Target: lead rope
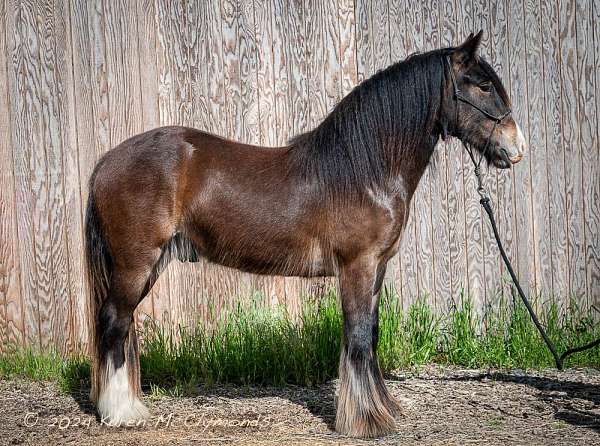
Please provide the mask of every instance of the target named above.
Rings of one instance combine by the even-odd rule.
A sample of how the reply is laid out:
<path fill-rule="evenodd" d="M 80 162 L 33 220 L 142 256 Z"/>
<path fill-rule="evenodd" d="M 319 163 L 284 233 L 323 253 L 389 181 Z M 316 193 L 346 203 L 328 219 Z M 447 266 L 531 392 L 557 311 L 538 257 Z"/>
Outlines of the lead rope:
<path fill-rule="evenodd" d="M 546 333 L 530 303 L 521 287 L 516 275 L 503 247 L 498 231 L 491 204 L 490 198 L 483 185 L 483 176 L 480 170 L 480 166 L 481 158 L 476 162 L 471 149 L 463 142 L 464 147 L 468 151 L 475 168 L 475 173 L 477 180 L 477 191 L 480 196 L 480 203 L 488 215 L 498 247 L 502 258 L 506 266 L 518 292 L 532 319 L 535 325 L 554 358 L 558 370 L 562 370 L 564 360 L 569 356 L 575 353 L 590 349 L 600 344 L 600 338 L 594 341 L 579 347 L 569 348 L 563 354 L 559 356 L 555 346 L 549 338 Z"/>

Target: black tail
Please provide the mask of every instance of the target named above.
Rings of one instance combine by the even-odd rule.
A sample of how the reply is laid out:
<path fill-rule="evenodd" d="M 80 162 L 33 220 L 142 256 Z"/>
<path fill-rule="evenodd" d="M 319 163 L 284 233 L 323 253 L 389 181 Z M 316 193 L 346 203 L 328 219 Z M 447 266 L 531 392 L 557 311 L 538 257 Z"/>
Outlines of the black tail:
<path fill-rule="evenodd" d="M 92 373 L 91 399 L 95 402 L 98 395 L 99 383 L 99 368 L 100 354 L 97 333 L 98 314 L 103 303 L 107 299 L 109 285 L 112 272 L 112 259 L 109 248 L 103 233 L 92 189 L 94 175 L 92 175 L 86 212 L 85 227 L 85 245 L 89 294 L 88 324 L 90 335 L 89 342 L 91 355 L 93 364 Z"/>

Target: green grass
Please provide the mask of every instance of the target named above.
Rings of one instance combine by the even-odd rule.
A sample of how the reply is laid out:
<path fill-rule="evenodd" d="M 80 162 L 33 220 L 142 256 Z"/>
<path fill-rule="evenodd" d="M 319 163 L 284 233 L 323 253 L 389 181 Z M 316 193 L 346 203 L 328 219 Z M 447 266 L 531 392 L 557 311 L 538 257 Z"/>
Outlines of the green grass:
<path fill-rule="evenodd" d="M 16 377 L 24 377 L 36 381 L 57 381 L 61 389 L 66 392 L 87 385 L 90 377 L 90 364 L 87 358 L 81 355 L 75 355 L 63 356 L 53 349 L 45 351 L 29 348 L 9 348 L 7 352 L 0 356 L 0 379 L 10 379 Z"/>
<path fill-rule="evenodd" d="M 264 308 L 256 298 L 250 304 L 238 307 L 211 324 L 173 330 L 167 330 L 150 321 L 144 328 L 141 363 L 144 384 L 155 396 L 167 392 L 178 394 L 189 393 L 200 383 L 207 385 L 222 383 L 281 385 L 292 384 L 307 386 L 317 385 L 335 377 L 337 373 L 342 321 L 335 294 L 331 293 L 317 300 L 305 300 L 299 318 L 292 318 L 284 307 Z M 446 314 L 438 314 L 423 298 L 404 311 L 395 293 L 383 291 L 380 309 L 380 336 L 378 354 L 383 371 L 388 371 L 431 363 L 452 364 L 465 367 L 538 368 L 553 366 L 553 360 L 520 301 L 499 299 L 494 308 L 488 308 L 479 315 L 468 298 L 461 295 Z M 18 376 L 40 381 L 56 380 L 65 391 L 80 387 L 89 381 L 90 366 L 85 357 L 72 355 L 64 357 L 53 350 L 41 352 L 30 349 L 14 348 L 0 356 L 0 378 L 5 379 Z M 587 343 L 600 336 L 600 328 L 587 314 L 574 304 L 562 309 L 552 302 L 543 304 L 538 298 L 539 316 L 560 353 L 569 346 Z M 570 357 L 565 365 L 600 367 L 600 347 Z"/>

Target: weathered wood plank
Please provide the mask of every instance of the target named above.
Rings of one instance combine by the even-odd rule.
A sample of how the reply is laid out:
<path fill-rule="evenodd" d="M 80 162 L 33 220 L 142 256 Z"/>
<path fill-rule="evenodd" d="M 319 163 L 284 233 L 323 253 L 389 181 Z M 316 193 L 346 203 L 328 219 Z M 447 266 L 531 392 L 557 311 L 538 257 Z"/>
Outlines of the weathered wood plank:
<path fill-rule="evenodd" d="M 100 93 L 102 87 L 96 82 L 102 80 L 101 76 L 96 77 L 97 60 L 95 54 L 97 35 L 91 32 L 94 18 L 90 13 L 89 2 L 78 0 L 69 3 L 70 8 L 69 15 L 71 31 L 71 40 L 72 88 L 73 108 L 75 139 L 79 173 L 77 187 L 80 195 L 79 202 L 79 212 L 83 213 L 87 202 L 88 194 L 88 181 L 97 160 L 100 149 L 97 140 L 97 130 L 108 118 L 108 113 L 99 113 L 98 106 L 101 100 Z M 82 284 L 81 292 L 73 294 L 73 319 L 75 337 L 81 345 L 81 349 L 85 350 L 88 344 L 89 308 L 86 271 L 83 267 L 83 243 L 79 246 L 73 246 L 73 249 L 79 249 L 81 257 L 82 267 L 79 278 Z"/>
<path fill-rule="evenodd" d="M 209 73 L 209 65 L 220 55 L 221 37 L 220 31 L 216 36 L 210 36 L 211 24 L 209 20 L 209 3 L 198 4 L 191 2 L 185 4 L 185 16 L 187 24 L 187 34 L 188 62 L 192 116 L 191 126 L 216 134 L 222 134 L 218 116 L 214 116 L 215 107 L 211 103 L 211 83 L 218 83 L 218 79 Z M 193 324 L 205 317 L 208 298 L 205 275 L 209 266 L 203 261 L 199 263 L 182 265 L 185 275 L 192 274 L 194 289 L 183 291 L 191 295 L 185 296 L 187 304 L 185 321 L 181 321 L 188 325 Z M 214 41 L 218 42 L 218 50 L 216 54 L 210 49 Z"/>
<path fill-rule="evenodd" d="M 449 294 L 451 299 L 456 299 L 463 288 L 468 289 L 467 263 L 465 245 L 465 230 L 462 167 L 462 148 L 456 138 L 451 138 L 437 149 L 446 153 L 447 161 L 446 165 L 447 187 L 446 202 L 448 242 L 449 276 L 451 281 Z M 455 1 L 449 0 L 442 0 L 440 4 L 440 45 L 446 47 L 457 46 L 463 38 L 460 28 L 460 11 Z"/>
<path fill-rule="evenodd" d="M 278 131 L 280 127 L 280 118 L 278 109 L 281 105 L 276 97 L 275 54 L 281 54 L 281 40 L 278 36 L 277 29 L 274 24 L 274 6 L 272 0 L 254 2 L 254 13 L 255 17 L 254 30 L 257 52 L 257 80 L 259 145 L 277 146 L 283 143 L 279 138 Z M 280 277 L 271 277 L 258 276 L 255 281 L 256 287 L 264 296 L 266 302 L 273 302 L 277 300 L 277 295 L 285 295 L 285 280 Z"/>
<path fill-rule="evenodd" d="M 242 141 L 252 144 L 258 144 L 260 140 L 258 87 L 258 67 L 257 44 L 255 30 L 255 12 L 253 2 L 240 2 L 239 19 L 239 31 L 237 51 L 237 59 L 239 60 L 240 70 L 241 103 L 242 109 Z M 243 273 L 241 277 L 243 299 L 250 299 L 262 285 L 262 279 L 255 275 Z"/>
<path fill-rule="evenodd" d="M 204 4 L 205 8 L 199 25 L 206 29 L 199 44 L 200 55 L 199 60 L 203 57 L 202 63 L 205 69 L 204 75 L 200 71 L 197 76 L 203 76 L 205 84 L 204 88 L 207 93 L 207 100 L 211 107 L 207 107 L 208 121 L 202 125 L 197 124 L 202 128 L 219 135 L 227 135 L 228 131 L 226 118 L 226 100 L 224 70 L 224 59 L 223 36 L 221 20 L 221 6 L 219 0 L 212 0 Z M 207 318 L 212 307 L 220 308 L 223 290 L 230 287 L 230 276 L 225 276 L 225 288 L 220 283 L 221 270 L 207 262 L 197 264 L 202 270 L 201 277 L 202 283 L 197 283 L 204 291 L 200 294 L 204 302 L 199 307 L 201 317 Z M 196 111 L 194 116 L 198 116 Z"/>
<path fill-rule="evenodd" d="M 578 101 L 579 141 L 582 170 L 582 213 L 579 217 L 583 224 L 584 238 L 584 263 L 586 271 L 586 298 L 579 303 L 591 304 L 600 293 L 600 279 L 598 273 L 600 269 L 600 197 L 600 170 L 598 153 L 599 141 L 597 132 L 600 125 L 597 114 L 595 96 L 599 94 L 597 89 L 596 78 L 600 66 L 595 63 L 594 40 L 594 28 L 598 28 L 599 23 L 592 21 L 592 0 L 581 0 L 576 2 L 577 69 L 578 87 Z"/>
<path fill-rule="evenodd" d="M 287 95 L 289 103 L 286 114 L 281 116 L 284 123 L 283 127 L 288 131 L 282 135 L 286 141 L 292 136 L 310 129 L 309 117 L 310 111 L 308 92 L 308 53 L 306 35 L 307 22 L 306 17 L 307 9 L 305 4 L 301 2 L 282 2 L 284 5 L 277 5 L 277 10 L 283 12 L 284 21 L 281 30 L 282 45 L 285 49 L 284 67 L 287 67 Z M 310 287 L 309 282 L 294 278 L 285 278 L 285 285 L 286 289 L 285 300 L 291 302 L 299 297 L 310 293 Z M 279 303 L 285 303 L 281 299 Z"/>
<path fill-rule="evenodd" d="M 190 95 L 187 38 L 187 32 L 184 9 L 182 4 L 178 2 L 166 2 L 162 0 L 155 0 L 157 44 L 156 50 L 158 81 L 158 98 L 159 120 L 160 125 L 190 125 L 192 120 L 192 107 Z M 168 275 L 169 291 L 169 300 L 166 306 L 166 296 L 160 311 L 162 320 L 168 319 L 171 323 L 176 324 L 180 321 L 181 311 L 186 305 L 185 298 L 193 287 L 193 278 L 190 278 L 190 270 L 186 271 L 186 266 L 174 259 L 162 274 Z M 221 20 L 219 12 L 216 17 L 217 23 Z"/>
<path fill-rule="evenodd" d="M 548 183 L 546 170 L 546 141 L 544 129 L 545 107 L 543 77 L 544 61 L 542 57 L 541 28 L 539 3 L 526 1 L 525 6 L 525 34 L 527 46 L 527 77 L 529 128 L 529 145 L 535 145 L 535 150 L 531 150 L 529 155 L 530 169 L 532 174 L 530 195 L 536 199 L 531 199 L 533 231 L 532 236 L 536 287 L 536 291 L 551 290 L 552 286 L 551 274 L 550 217 L 548 210 Z"/>
<path fill-rule="evenodd" d="M 567 226 L 565 211 L 565 200 L 564 155 L 562 134 L 563 120 L 561 104 L 560 59 L 559 25 L 558 20 L 558 5 L 554 2 L 542 2 L 542 57 L 544 61 L 544 67 L 545 127 L 549 197 L 548 203 L 550 220 L 552 279 L 551 294 L 556 299 L 567 299 L 569 287 L 568 280 Z M 534 146 L 530 150 L 537 150 Z"/>
<path fill-rule="evenodd" d="M 573 295 L 583 299 L 586 293 L 585 247 L 583 221 L 582 184 L 581 174 L 582 170 L 581 160 L 578 142 L 579 128 L 579 120 L 578 99 L 579 95 L 577 57 L 576 1 L 565 1 L 560 3 L 559 16 L 560 54 L 560 74 L 562 97 L 563 135 L 563 144 L 565 156 L 564 170 L 565 174 L 565 193 L 566 203 L 565 207 L 567 223 L 569 286 L 570 291 Z"/>
<path fill-rule="evenodd" d="M 430 181 L 429 174 L 431 169 L 427 167 L 412 199 L 410 218 L 414 220 L 416 261 L 417 265 L 417 294 L 415 298 L 426 297 L 431 304 L 435 304 L 433 267 L 434 263 L 431 239 L 431 218 Z M 422 2 L 413 3 L 409 2 L 405 11 L 406 15 L 405 20 L 406 26 L 405 30 L 408 53 L 422 52 L 426 50 L 425 46 L 423 16 L 423 10 L 424 6 Z"/>
<path fill-rule="evenodd" d="M 433 257 L 431 239 L 430 182 L 428 168 L 422 178 L 412 199 L 410 215 L 406 231 L 410 231 L 414 227 L 415 239 L 415 259 L 417 270 L 417 286 L 415 299 L 426 296 L 431 299 L 430 303 L 434 302 L 432 294 L 434 285 L 433 280 Z M 407 2 L 405 6 L 405 21 L 404 38 L 408 54 L 416 52 L 422 52 L 424 48 L 423 21 L 423 7 L 422 3 Z"/>
<path fill-rule="evenodd" d="M 234 139 L 240 139 L 243 131 L 242 119 L 241 90 L 239 70 L 239 62 L 236 57 L 236 47 L 239 31 L 237 3 L 230 0 L 225 0 L 220 3 L 220 19 L 222 38 L 223 72 L 224 86 L 224 114 L 222 118 L 226 123 L 226 132 L 224 136 Z M 220 268 L 215 269 L 209 265 L 210 274 L 214 276 L 213 283 L 220 285 L 217 293 L 218 299 L 224 301 L 229 296 L 236 298 L 241 294 L 240 281 L 240 273 L 230 269 Z"/>
<path fill-rule="evenodd" d="M 464 209 L 465 227 L 465 242 L 467 258 L 468 284 L 468 293 L 478 308 L 485 304 L 485 278 L 483 252 L 481 211 L 478 196 L 476 190 L 476 181 L 469 156 L 461 149 L 462 164 Z M 461 7 L 458 16 L 461 22 L 461 31 L 459 35 L 459 44 L 463 42 L 471 32 L 475 33 L 479 31 L 479 21 L 475 14 L 474 5 L 470 2 L 459 2 Z"/>
<path fill-rule="evenodd" d="M 479 213 L 478 219 L 480 227 L 481 235 L 483 267 L 483 298 L 484 306 L 487 306 L 495 301 L 498 285 L 501 282 L 498 274 L 500 269 L 500 261 L 497 250 L 491 227 L 483 210 L 478 203 Z M 487 0 L 474 0 L 473 4 L 474 12 L 474 24 L 473 28 L 474 32 L 481 30 L 485 31 L 484 32 L 480 49 L 480 55 L 489 62 L 491 61 L 493 52 L 492 43 L 491 22 L 492 20 L 490 6 Z M 486 176 L 486 187 L 491 199 L 493 203 L 498 203 L 498 169 L 492 166 L 487 169 Z M 470 171 L 468 175 L 473 175 Z"/>
<path fill-rule="evenodd" d="M 259 141 L 260 145 L 275 146 L 280 144 L 277 133 L 277 103 L 275 96 L 274 47 L 276 44 L 274 37 L 273 26 L 273 5 L 271 1 L 258 2 L 254 3 L 255 11 L 255 15 L 254 30 L 256 42 L 257 58 L 257 74 Z"/>
<path fill-rule="evenodd" d="M 239 31 L 237 52 L 240 68 L 241 97 L 243 124 L 242 141 L 252 144 L 258 144 L 260 139 L 260 132 L 258 118 L 259 111 L 258 107 L 257 62 L 258 57 L 255 30 L 255 14 L 253 2 L 241 2 L 239 14 Z"/>
<path fill-rule="evenodd" d="M 591 256 L 594 256 L 596 260 L 588 270 L 589 298 L 591 299 L 590 304 L 600 305 L 600 267 L 597 262 L 600 257 L 600 231 L 596 231 L 595 236 L 592 232 L 591 247 Z M 592 24 L 593 34 L 595 67 L 600 67 L 600 30 L 598 26 L 600 22 L 600 0 L 594 0 L 592 8 Z M 595 162 L 596 167 L 600 161 L 600 70 L 595 69 L 595 92 L 596 114 L 596 143 Z M 590 199 L 594 205 L 598 205 L 600 198 L 598 191 L 600 187 L 600 174 L 596 175 L 596 184 L 592 186 L 593 194 Z M 590 256 L 588 251 L 588 257 Z"/>
<path fill-rule="evenodd" d="M 514 194 L 514 170 L 497 171 L 497 188 L 495 200 L 495 213 L 502 236 L 503 245 L 510 259 L 516 259 L 515 234 L 516 230 Z M 509 68 L 508 19 L 507 1 L 492 2 L 490 13 L 490 25 L 491 63 L 501 79 L 507 91 L 511 91 L 511 82 Z M 510 294 L 505 288 L 511 284 L 507 281 L 508 273 L 500 257 L 496 246 L 495 239 L 486 239 L 487 245 L 499 263 L 499 268 L 494 269 L 495 283 L 493 287 L 492 300 L 488 300 L 488 305 L 493 305 L 500 302 L 499 297 Z M 483 215 L 484 227 L 490 230 L 489 224 L 486 220 L 487 216 Z M 513 102 L 522 100 L 520 98 L 512 98 Z M 492 235 L 488 232 L 488 238 Z"/>
<path fill-rule="evenodd" d="M 391 57 L 389 33 L 390 25 L 389 20 L 390 22 L 389 6 L 387 2 L 383 1 L 374 1 L 371 6 L 372 16 L 371 22 L 372 26 L 373 46 L 373 58 L 375 72 L 385 68 L 391 64 Z"/>
<path fill-rule="evenodd" d="M 450 271 L 449 244 L 447 202 L 447 158 L 448 154 L 443 143 L 438 143 L 431 160 L 431 165 L 427 170 L 426 177 L 422 179 L 429 182 L 429 194 L 430 198 L 426 200 L 430 214 L 429 218 L 431 224 L 430 237 L 428 241 L 431 246 L 432 268 L 433 279 L 431 292 L 436 308 L 445 308 L 451 297 L 450 290 L 451 286 Z M 436 0 L 429 0 L 423 3 L 423 22 L 424 50 L 429 51 L 440 47 L 440 2 Z"/>
<path fill-rule="evenodd" d="M 65 217 L 63 156 L 67 151 L 62 142 L 69 128 L 61 128 L 61 118 L 59 108 L 65 99 L 61 95 L 65 88 L 60 85 L 58 67 L 64 65 L 66 61 L 57 61 L 56 56 L 56 46 L 55 37 L 57 30 L 53 15 L 53 2 L 36 1 L 35 5 L 40 46 L 40 90 L 46 93 L 42 95 L 42 125 L 44 148 L 46 153 L 48 196 L 47 214 L 42 218 L 47 218 L 50 244 L 48 252 L 51 266 L 50 285 L 52 299 L 48 314 L 51 331 L 50 343 L 58 347 L 61 351 L 66 350 L 69 339 L 70 325 L 68 324 L 71 299 L 67 260 L 68 256 L 65 235 Z"/>
<path fill-rule="evenodd" d="M 284 43 L 284 35 L 287 24 L 284 20 L 284 5 L 283 1 L 273 0 L 272 6 L 271 27 L 273 43 L 272 45 L 273 59 L 274 87 L 274 96 L 276 111 L 276 136 L 277 144 L 284 144 L 290 137 L 289 130 L 286 124 L 289 114 L 289 102 L 287 94 L 289 86 L 289 75 L 286 63 L 287 55 L 287 49 Z"/>
<path fill-rule="evenodd" d="M 255 52 L 254 36 L 251 32 L 254 26 L 253 11 L 244 11 L 244 2 L 226 0 L 221 2 L 221 16 L 225 97 L 225 114 L 228 125 L 226 137 L 249 143 L 258 141 L 258 127 L 257 123 L 258 105 L 256 94 L 256 58 L 249 53 Z M 230 269 L 220 270 L 220 274 L 226 275 L 225 282 L 232 286 L 223 290 L 225 296 L 231 295 L 238 298 L 250 295 L 253 283 L 252 276 Z M 253 4 L 246 2 L 249 7 Z"/>
<path fill-rule="evenodd" d="M 331 99 L 328 94 L 325 84 L 327 73 L 327 69 L 323 65 L 330 63 L 326 44 L 332 42 L 327 42 L 326 16 L 327 16 L 323 2 L 317 1 L 306 1 L 306 35 L 308 56 L 315 60 L 320 60 L 319 64 L 311 63 L 307 64 L 307 95 L 309 102 L 308 128 L 313 128 L 327 115 L 330 105 Z"/>
<path fill-rule="evenodd" d="M 340 58 L 341 80 L 341 97 L 345 96 L 358 84 L 358 78 L 356 52 L 356 35 L 355 33 L 356 19 L 354 7 L 354 0 L 338 0 L 339 14 L 340 38 Z"/>
<path fill-rule="evenodd" d="M 374 72 L 374 54 L 373 45 L 371 3 L 367 0 L 355 0 L 355 11 L 356 23 L 355 27 L 356 39 L 356 49 L 357 65 L 358 81 L 359 83 L 370 77 Z"/>
<path fill-rule="evenodd" d="M 513 262 L 521 284 L 527 292 L 535 287 L 535 271 L 533 261 L 533 229 L 531 199 L 529 194 L 531 177 L 530 164 L 531 157 L 527 157 L 523 162 L 514 168 L 515 182 L 515 203 L 518 230 L 516 236 L 517 255 Z M 523 0 L 509 0 L 509 30 L 510 60 L 511 98 L 521 98 L 513 102 L 513 118 L 521 127 L 524 135 L 529 135 L 529 129 L 527 99 L 527 77 L 525 60 L 526 60 L 524 11 Z"/>
<path fill-rule="evenodd" d="M 139 72 L 140 112 L 141 130 L 146 131 L 159 126 L 158 87 L 158 77 L 156 59 L 156 35 L 155 6 L 153 0 L 142 0 L 135 3 L 135 11 L 137 19 L 137 36 L 136 34 Z M 168 274 L 161 274 L 157 283 L 153 286 L 148 295 L 142 302 L 138 312 L 146 315 L 155 319 L 163 312 L 165 300 L 168 304 Z"/>
<path fill-rule="evenodd" d="M 17 229 L 16 197 L 14 187 L 15 183 L 13 157 L 11 102 L 9 91 L 9 81 L 7 69 L 8 50 L 6 38 L 8 9 L 5 1 L 0 6 L 0 86 L 0 110 L 5 110 L 0 115 L 0 307 L 0 354 L 9 346 L 22 345 L 24 340 L 23 315 L 20 286 L 19 252 L 20 244 Z"/>
<path fill-rule="evenodd" d="M 16 204 L 18 231 L 20 240 L 19 261 L 22 274 L 21 288 L 24 316 L 24 322 L 27 344 L 44 348 L 49 345 L 51 330 L 48 314 L 52 300 L 52 292 L 50 288 L 51 262 L 48 255 L 50 243 L 49 238 L 47 208 L 48 196 L 46 174 L 47 168 L 41 124 L 42 109 L 39 70 L 39 38 L 37 31 L 34 5 L 24 2 L 12 1 L 8 3 L 7 28 L 7 54 L 9 54 L 9 93 L 12 118 L 12 133 Z"/>
<path fill-rule="evenodd" d="M 141 97 L 140 72 L 140 62 L 138 46 L 138 14 L 135 2 L 117 1 L 104 5 L 106 48 L 107 84 L 109 98 L 110 128 L 110 146 L 114 147 L 143 130 L 143 117 Z M 140 328 L 147 316 L 153 316 L 152 298 L 146 297 L 136 309 L 135 320 Z"/>
<path fill-rule="evenodd" d="M 55 286 L 53 287 L 55 304 L 57 308 L 54 332 L 57 340 L 53 343 L 64 351 L 71 351 L 85 347 L 87 318 L 85 312 L 85 281 L 83 247 L 82 209 L 79 172 L 79 157 L 77 141 L 76 109 L 73 70 L 60 68 L 72 66 L 71 22 L 69 13 L 64 2 L 50 0 L 40 5 L 42 12 L 48 17 L 42 22 L 44 39 L 42 63 L 47 89 L 50 93 L 44 103 L 46 132 L 48 143 L 46 147 L 50 170 L 48 175 L 52 186 L 50 190 L 57 198 L 53 200 L 56 211 L 51 209 L 50 225 L 57 254 L 52 253 Z"/>
<path fill-rule="evenodd" d="M 406 307 L 412 303 L 418 297 L 418 274 L 416 256 L 416 244 L 414 218 L 409 217 L 402 238 L 398 256 L 398 272 L 396 273 L 399 280 L 395 287 L 401 298 L 403 306 Z M 407 7 L 407 2 L 403 0 L 390 0 L 388 9 L 390 17 L 389 22 L 390 60 L 395 63 L 405 59 L 411 51 L 407 44 L 405 36 L 406 22 L 405 12 Z M 409 208 L 411 213 L 414 205 Z"/>
<path fill-rule="evenodd" d="M 225 117 L 227 124 L 227 137 L 240 140 L 243 133 L 243 125 L 239 60 L 236 53 L 239 36 L 239 18 L 240 12 L 238 3 L 231 0 L 223 0 L 221 3 L 221 21 L 223 44 L 223 71 L 225 90 Z"/>

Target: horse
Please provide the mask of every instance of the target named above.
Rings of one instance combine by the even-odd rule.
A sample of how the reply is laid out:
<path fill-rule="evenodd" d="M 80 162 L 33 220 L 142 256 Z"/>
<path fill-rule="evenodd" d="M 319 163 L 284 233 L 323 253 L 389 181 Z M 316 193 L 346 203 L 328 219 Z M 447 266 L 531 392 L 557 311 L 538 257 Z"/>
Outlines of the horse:
<path fill-rule="evenodd" d="M 382 70 L 358 85 L 312 130 L 294 137 L 283 147 L 251 146 L 188 127 L 172 126 L 154 129 L 128 139 L 102 156 L 90 177 L 85 226 L 86 253 L 90 298 L 89 305 L 93 367 L 91 397 L 101 418 L 113 425 L 124 425 L 150 416 L 141 399 L 139 348 L 133 318 L 134 311 L 170 261 L 208 261 L 256 274 L 310 277 L 334 276 L 338 277 L 343 323 L 335 429 L 340 433 L 355 437 L 377 437 L 393 432 L 400 406 L 387 389 L 377 359 L 379 294 L 388 261 L 398 252 L 402 233 L 408 218 L 411 199 L 439 141 L 454 136 L 476 151 L 488 164 L 505 170 L 522 159 L 527 146 L 521 130 L 510 114 L 511 102 L 496 72 L 479 54 L 482 30 L 459 45 L 413 55 Z"/>

